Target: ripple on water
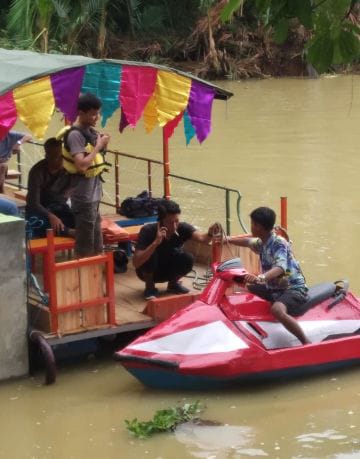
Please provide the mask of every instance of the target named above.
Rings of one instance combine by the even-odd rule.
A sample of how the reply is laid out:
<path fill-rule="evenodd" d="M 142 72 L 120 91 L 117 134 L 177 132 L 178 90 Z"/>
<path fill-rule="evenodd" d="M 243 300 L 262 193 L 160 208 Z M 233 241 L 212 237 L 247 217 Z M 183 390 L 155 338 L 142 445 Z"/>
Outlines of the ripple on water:
<path fill-rule="evenodd" d="M 255 438 L 255 432 L 251 427 L 247 426 L 220 425 L 214 426 L 205 426 L 188 423 L 179 426 L 175 432 L 176 439 L 181 443 L 186 444 L 191 451 L 191 455 L 198 458 L 207 458 L 205 459 L 216 458 L 231 453 L 243 456 L 260 457 L 268 456 L 267 452 L 260 448 L 251 448 Z"/>

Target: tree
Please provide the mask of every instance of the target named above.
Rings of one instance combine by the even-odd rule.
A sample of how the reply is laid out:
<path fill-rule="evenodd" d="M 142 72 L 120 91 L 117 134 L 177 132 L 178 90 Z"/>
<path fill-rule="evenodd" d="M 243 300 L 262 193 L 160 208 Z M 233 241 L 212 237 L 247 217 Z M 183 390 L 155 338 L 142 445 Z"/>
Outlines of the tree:
<path fill-rule="evenodd" d="M 334 64 L 347 64 L 359 60 L 360 54 L 359 34 L 360 30 L 358 17 L 359 5 L 359 0 L 256 0 L 255 5 L 258 16 L 265 26 L 271 28 L 274 41 L 279 44 L 283 43 L 287 38 L 289 30 L 295 21 L 303 25 L 310 34 L 305 49 L 305 56 L 308 62 L 312 64 L 319 73 L 326 72 Z M 235 12 L 242 8 L 246 0 L 230 0 L 221 13 L 221 18 L 224 22 L 229 20 Z"/>
<path fill-rule="evenodd" d="M 13 0 L 9 9 L 7 27 L 10 34 L 22 40 L 32 40 L 34 45 L 39 39 L 41 44 L 41 51 L 48 52 L 49 46 L 49 35 L 53 16 L 56 14 L 58 20 L 66 18 L 67 8 L 66 3 L 60 0 Z"/>

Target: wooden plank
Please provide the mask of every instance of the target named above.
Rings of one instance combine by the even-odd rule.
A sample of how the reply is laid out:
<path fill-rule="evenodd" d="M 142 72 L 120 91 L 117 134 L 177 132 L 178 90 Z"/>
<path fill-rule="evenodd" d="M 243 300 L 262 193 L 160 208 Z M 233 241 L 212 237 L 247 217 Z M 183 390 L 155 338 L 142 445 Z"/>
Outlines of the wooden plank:
<path fill-rule="evenodd" d="M 104 283 L 104 264 L 98 265 L 94 265 L 84 266 L 80 268 L 80 293 L 81 301 L 89 300 L 105 296 Z M 103 325 L 107 323 L 107 315 L 106 304 L 88 308 L 84 308 L 82 314 L 82 325 L 86 328 L 98 325 Z"/>
<path fill-rule="evenodd" d="M 144 314 L 137 312 L 127 306 L 121 305 L 116 304 L 115 310 L 116 314 L 116 325 L 130 324 L 138 322 L 145 322 L 149 321 L 149 323 L 152 319 L 148 316 Z"/>
<path fill-rule="evenodd" d="M 57 298 L 57 302 L 59 311 L 63 307 L 64 307 L 80 301 L 80 281 L 78 268 L 61 271 L 56 272 Z M 58 315 L 59 331 L 61 333 L 69 332 L 69 331 L 78 329 L 82 326 L 81 319 L 81 313 L 80 309 L 75 311 L 71 311 L 64 313 Z"/>
<path fill-rule="evenodd" d="M 14 191 L 14 197 L 22 201 L 26 201 L 27 194 L 27 190 L 17 190 L 19 191 Z"/>
<path fill-rule="evenodd" d="M 6 179 L 16 179 L 20 177 L 22 173 L 17 170 L 13 169 L 9 169 L 7 172 L 6 177 Z"/>

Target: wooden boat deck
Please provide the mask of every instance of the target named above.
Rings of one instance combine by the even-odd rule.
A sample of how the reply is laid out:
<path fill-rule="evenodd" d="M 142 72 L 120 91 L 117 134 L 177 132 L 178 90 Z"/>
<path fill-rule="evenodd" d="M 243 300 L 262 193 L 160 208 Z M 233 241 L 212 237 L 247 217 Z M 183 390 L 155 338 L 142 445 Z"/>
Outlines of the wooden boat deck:
<path fill-rule="evenodd" d="M 138 279 L 130 260 L 128 269 L 126 273 L 116 274 L 115 279 L 116 311 L 116 323 L 121 324 L 138 321 L 151 320 L 153 319 L 144 313 L 148 302 L 143 298 L 144 284 L 141 280 Z M 199 293 L 201 290 L 195 290 L 193 286 L 193 278 L 185 277 L 182 284 L 195 293 Z M 156 284 L 160 292 L 159 298 L 164 298 L 169 295 L 166 291 L 167 284 Z M 200 264 L 194 265 L 194 270 L 202 275 L 205 270 L 205 266 Z"/>
<path fill-rule="evenodd" d="M 43 335 L 52 345 L 96 337 L 100 336 L 150 328 L 156 324 L 154 318 L 146 313 L 148 302 L 143 298 L 144 284 L 136 275 L 130 258 L 128 265 L 128 270 L 124 273 L 114 274 L 115 306 L 115 316 L 116 326 L 111 326 L 107 324 L 102 325 L 74 327 L 72 325 L 68 330 L 58 334 L 49 332 L 49 312 L 47 306 L 38 307 L 40 299 L 38 295 L 32 293 L 29 303 L 37 308 L 31 308 L 31 320 L 33 328 L 41 331 Z M 193 294 L 201 292 L 199 290 L 194 290 L 193 285 L 194 278 L 186 277 L 183 280 L 183 284 L 191 290 Z M 160 292 L 159 298 L 165 298 L 170 295 L 166 292 L 167 283 L 156 285 Z M 37 263 L 35 270 L 41 289 L 42 287 L 42 263 Z M 201 276 L 205 275 L 206 267 L 202 264 L 195 264 L 194 269 Z M 58 262 L 69 255 L 59 253 L 56 258 Z M 188 300 L 191 303 L 191 294 Z"/>

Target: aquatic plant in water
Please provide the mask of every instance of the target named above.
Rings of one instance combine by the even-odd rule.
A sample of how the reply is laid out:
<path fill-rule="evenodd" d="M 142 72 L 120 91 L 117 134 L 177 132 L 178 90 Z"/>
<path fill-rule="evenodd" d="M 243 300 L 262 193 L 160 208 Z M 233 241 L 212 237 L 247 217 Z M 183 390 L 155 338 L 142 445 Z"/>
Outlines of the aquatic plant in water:
<path fill-rule="evenodd" d="M 161 432 L 174 431 L 177 425 L 197 419 L 200 412 L 203 411 L 199 401 L 192 403 L 187 403 L 180 407 L 173 407 L 156 411 L 156 412 L 152 419 L 148 421 L 140 421 L 136 418 L 130 421 L 125 419 L 126 428 L 135 436 L 139 438 L 148 438 L 154 434 Z"/>

